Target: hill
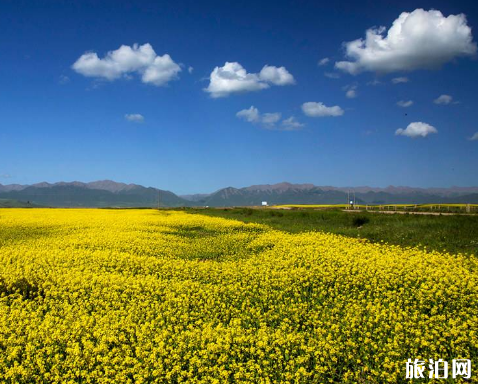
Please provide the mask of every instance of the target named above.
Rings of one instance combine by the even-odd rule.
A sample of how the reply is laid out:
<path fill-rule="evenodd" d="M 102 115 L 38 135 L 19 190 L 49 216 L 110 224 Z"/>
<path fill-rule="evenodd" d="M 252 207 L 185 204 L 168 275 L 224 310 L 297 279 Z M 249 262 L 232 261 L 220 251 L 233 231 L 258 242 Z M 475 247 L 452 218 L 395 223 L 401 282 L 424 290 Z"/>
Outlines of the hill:
<path fill-rule="evenodd" d="M 349 199 L 354 200 L 354 191 L 356 204 L 413 204 L 436 203 L 478 203 L 478 188 L 436 188 L 430 189 L 403 187 L 373 188 L 369 187 L 349 188 L 340 188 L 325 186 L 321 187 L 310 184 L 293 184 L 287 182 L 270 185 L 257 185 L 238 189 L 231 187 L 221 189 L 211 194 L 195 198 L 195 204 L 214 207 L 229 206 L 258 206 L 265 200 L 269 205 L 284 204 L 345 204 Z"/>
<path fill-rule="evenodd" d="M 0 185 L 0 199 L 24 202 L 33 205 L 57 207 L 156 207 L 159 199 L 161 207 L 200 206 L 222 207 L 231 206 L 258 206 L 265 200 L 269 205 L 282 204 L 343 204 L 354 197 L 357 204 L 404 204 L 447 203 L 478 203 L 478 187 L 429 188 L 395 187 L 380 188 L 368 187 L 343 188 L 328 186 L 316 186 L 312 184 L 293 184 L 285 182 L 274 184 L 255 185 L 242 188 L 227 187 L 210 194 L 198 194 L 179 196 L 169 191 L 133 184 L 120 183 L 109 180 L 102 180 L 88 183 L 78 182 L 39 183 L 30 185 Z"/>
<path fill-rule="evenodd" d="M 59 207 L 152 207 L 158 206 L 158 198 L 162 207 L 166 207 L 183 206 L 188 204 L 188 201 L 181 198 L 171 192 L 133 184 L 124 184 L 106 180 L 91 183 L 71 182 L 72 183 L 62 182 L 52 184 L 48 183 L 42 183 L 26 186 L 17 187 L 13 189 L 8 186 L 0 186 L 0 198 L 5 199 L 12 199 L 26 201 L 44 206 Z"/>

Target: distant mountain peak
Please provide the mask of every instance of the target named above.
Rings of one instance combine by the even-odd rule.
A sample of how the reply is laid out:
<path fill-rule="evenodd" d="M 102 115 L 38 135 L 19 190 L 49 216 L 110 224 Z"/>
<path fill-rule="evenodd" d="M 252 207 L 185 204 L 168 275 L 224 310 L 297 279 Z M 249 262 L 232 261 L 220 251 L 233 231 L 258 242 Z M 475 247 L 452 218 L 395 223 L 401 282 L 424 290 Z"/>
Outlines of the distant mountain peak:
<path fill-rule="evenodd" d="M 289 182 L 282 182 L 280 183 L 272 184 L 254 185 L 240 189 L 246 190 L 253 191 L 251 190 L 258 191 L 284 191 L 292 189 L 305 190 L 315 188 L 314 184 L 293 184 Z"/>
<path fill-rule="evenodd" d="M 39 182 L 41 183 L 32 184 L 31 187 L 42 188 L 48 188 L 52 186 L 53 185 L 47 182 Z"/>
<path fill-rule="evenodd" d="M 141 186 L 136 184 L 128 184 L 120 182 L 116 182 L 111 180 L 100 180 L 98 181 L 90 182 L 86 184 L 88 188 L 93 189 L 107 190 L 114 193 L 131 190 L 137 188 L 145 188 Z"/>

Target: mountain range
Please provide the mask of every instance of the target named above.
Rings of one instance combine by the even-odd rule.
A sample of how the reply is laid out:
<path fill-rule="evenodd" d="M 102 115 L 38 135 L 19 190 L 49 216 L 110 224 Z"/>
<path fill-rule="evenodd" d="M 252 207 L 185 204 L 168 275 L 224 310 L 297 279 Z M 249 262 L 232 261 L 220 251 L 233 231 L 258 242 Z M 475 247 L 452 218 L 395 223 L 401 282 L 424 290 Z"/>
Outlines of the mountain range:
<path fill-rule="evenodd" d="M 255 185 L 242 188 L 227 187 L 209 194 L 177 195 L 169 191 L 133 184 L 128 184 L 107 180 L 86 183 L 78 182 L 39 183 L 30 185 L 11 184 L 7 185 L 0 184 L 0 200 L 4 201 L 3 206 L 8 206 L 7 201 L 18 206 L 84 207 L 155 207 L 159 205 L 163 207 L 198 206 L 222 207 L 229 206 L 258 206 L 265 200 L 269 205 L 282 204 L 335 204 L 346 203 L 349 198 L 357 203 L 373 204 L 428 203 L 478 203 L 478 187 L 425 188 L 399 187 L 390 186 L 385 188 L 316 186 L 312 184 L 293 184 L 285 182 L 276 184 Z"/>
<path fill-rule="evenodd" d="M 171 192 L 149 187 L 145 187 L 140 185 L 120 183 L 108 180 L 87 183 L 77 182 L 60 182 L 52 184 L 44 182 L 31 185 L 0 185 L 0 199 L 10 199 L 44 206 L 59 207 L 150 207 L 160 205 L 165 207 L 180 206 L 186 205 L 187 201 Z"/>

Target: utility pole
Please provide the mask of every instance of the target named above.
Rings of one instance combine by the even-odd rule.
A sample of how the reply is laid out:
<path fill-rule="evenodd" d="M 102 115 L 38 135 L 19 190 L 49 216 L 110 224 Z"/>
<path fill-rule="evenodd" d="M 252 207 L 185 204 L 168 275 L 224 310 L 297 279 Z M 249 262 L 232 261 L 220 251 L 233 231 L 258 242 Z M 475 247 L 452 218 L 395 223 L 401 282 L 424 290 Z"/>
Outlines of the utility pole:
<path fill-rule="evenodd" d="M 348 210 L 350 207 L 350 190 L 348 190 L 347 206 Z"/>

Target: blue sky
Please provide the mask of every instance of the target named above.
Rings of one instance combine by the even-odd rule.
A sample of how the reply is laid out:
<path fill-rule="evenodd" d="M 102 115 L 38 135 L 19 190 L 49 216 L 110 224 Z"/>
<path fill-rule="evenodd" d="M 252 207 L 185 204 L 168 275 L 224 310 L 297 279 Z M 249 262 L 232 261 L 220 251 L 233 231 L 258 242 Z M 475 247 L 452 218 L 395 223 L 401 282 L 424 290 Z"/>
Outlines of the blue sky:
<path fill-rule="evenodd" d="M 341 3 L 309 1 L 237 2 L 83 1 L 14 1 L 0 2 L 0 45 L 3 53 L 0 65 L 0 184 L 110 179 L 163 188 L 179 193 L 210 192 L 226 186 L 244 186 L 285 181 L 340 186 L 478 186 L 478 140 L 470 140 L 478 130 L 478 63 L 475 50 L 478 9 L 473 1 L 350 1 Z M 345 43 L 364 38 L 368 29 L 382 26 L 386 29 L 374 33 L 393 49 L 387 53 L 366 43 L 357 49 Z M 386 33 L 403 12 L 409 12 L 408 29 L 403 28 L 396 47 Z M 126 45 L 135 61 L 146 43 L 153 51 L 136 62 L 106 56 Z M 246 74 L 237 81 L 232 78 L 242 66 Z M 434 29 L 443 19 L 450 25 L 445 29 Z M 398 102 L 413 101 L 411 106 L 399 107 Z M 224 63 L 236 63 L 231 73 Z M 220 77 L 212 79 L 216 67 Z M 404 77 L 408 82 L 391 82 Z M 329 63 L 317 65 L 325 57 Z M 442 17 L 431 11 L 440 10 Z"/>

